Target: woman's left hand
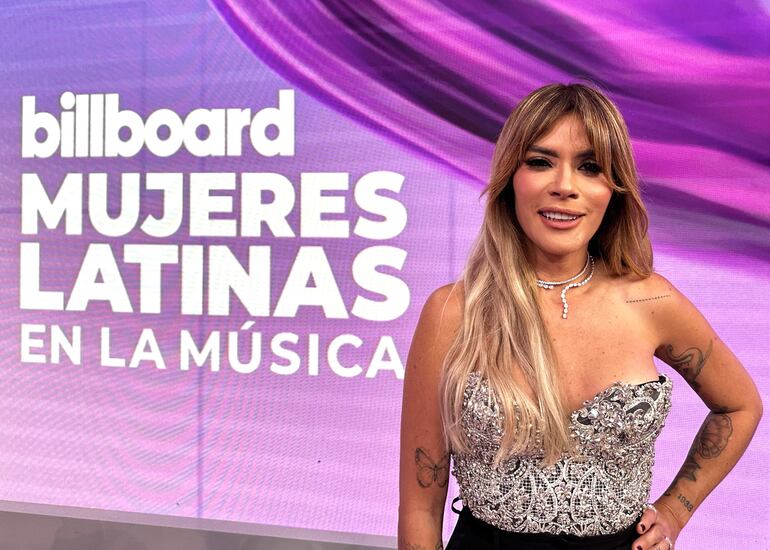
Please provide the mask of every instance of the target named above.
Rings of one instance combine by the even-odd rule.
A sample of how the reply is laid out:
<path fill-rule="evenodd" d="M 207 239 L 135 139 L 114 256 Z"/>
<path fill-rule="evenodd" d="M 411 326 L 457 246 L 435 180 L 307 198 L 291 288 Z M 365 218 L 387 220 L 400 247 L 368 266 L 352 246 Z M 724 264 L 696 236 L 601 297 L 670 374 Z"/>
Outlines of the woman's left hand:
<path fill-rule="evenodd" d="M 661 505 L 656 502 L 654 505 L 647 505 L 645 510 L 636 528 L 637 531 L 641 536 L 634 541 L 632 545 L 632 550 L 670 550 L 675 547 L 675 543 L 681 529 L 677 519 L 669 509 L 665 506 Z"/>

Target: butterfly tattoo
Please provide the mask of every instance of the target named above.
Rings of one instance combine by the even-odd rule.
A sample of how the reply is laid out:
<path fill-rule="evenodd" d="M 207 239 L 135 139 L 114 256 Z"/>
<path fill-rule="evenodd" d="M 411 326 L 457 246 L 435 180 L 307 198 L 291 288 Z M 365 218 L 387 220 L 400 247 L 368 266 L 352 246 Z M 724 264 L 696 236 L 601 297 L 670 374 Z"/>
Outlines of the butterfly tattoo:
<path fill-rule="evenodd" d="M 449 453 L 445 454 L 440 461 L 440 464 L 434 461 L 427 452 L 421 448 L 417 448 L 415 452 L 415 461 L 418 469 L 417 474 L 417 480 L 421 487 L 426 488 L 431 486 L 435 483 L 442 488 L 447 485 L 449 477 L 449 462 L 448 464 Z"/>

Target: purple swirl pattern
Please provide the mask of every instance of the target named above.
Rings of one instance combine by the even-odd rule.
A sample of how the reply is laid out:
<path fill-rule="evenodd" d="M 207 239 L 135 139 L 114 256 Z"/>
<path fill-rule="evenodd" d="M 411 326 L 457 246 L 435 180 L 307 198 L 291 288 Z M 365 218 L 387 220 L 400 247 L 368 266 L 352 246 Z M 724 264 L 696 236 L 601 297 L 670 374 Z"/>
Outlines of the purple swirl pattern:
<path fill-rule="evenodd" d="M 601 6 L 589 1 L 477 2 L 450 0 L 442 3 L 420 0 L 365 1 L 333 0 L 277 1 L 211 0 L 221 16 L 255 54 L 285 78 L 357 122 L 378 131 L 414 151 L 446 164 L 481 185 L 486 180 L 495 136 L 514 104 L 527 92 L 547 82 L 581 79 L 596 83 L 618 104 L 628 123 L 651 216 L 653 243 L 677 249 L 684 242 L 681 254 L 698 253 L 706 261 L 729 246 L 729 252 L 764 263 L 770 262 L 770 208 L 768 174 L 770 156 L 770 20 L 766 5 L 749 2 L 646 2 L 629 10 L 611 2 Z M 681 221 L 686 218 L 688 230 L 683 235 Z"/>
<path fill-rule="evenodd" d="M 320 351 L 343 331 L 362 336 L 362 347 L 344 346 L 343 365 L 366 364 L 381 335 L 391 336 L 404 361 L 423 297 L 457 273 L 481 212 L 473 197 L 486 178 L 496 133 L 517 99 L 541 84 L 581 77 L 597 83 L 620 105 L 629 123 L 651 215 L 657 267 L 689 295 L 753 374 L 764 396 L 770 394 L 767 340 L 770 318 L 761 302 L 770 289 L 767 181 L 768 127 L 768 13 L 762 5 L 749 2 L 635 2 L 633 9 L 580 1 L 560 2 L 325 1 L 193 2 L 16 1 L 4 2 L 0 98 L 2 213 L 0 280 L 0 344 L 6 352 L 0 365 L 0 491 L 3 501 L 87 508 L 112 520 L 123 511 L 175 518 L 249 523 L 305 530 L 392 537 L 396 527 L 399 407 L 404 386 L 387 370 L 374 379 L 339 377 L 320 359 L 318 375 L 311 375 L 306 351 L 299 372 L 287 377 L 271 372 L 268 342 L 278 332 L 297 333 L 303 351 L 317 333 Z M 302 308 L 294 318 L 265 316 L 253 327 L 264 334 L 262 366 L 251 375 L 195 367 L 183 371 L 177 338 L 184 329 L 201 341 L 213 331 L 238 331 L 249 315 L 235 298 L 230 316 L 181 314 L 180 269 L 165 267 L 161 314 L 118 313 L 100 299 L 83 311 L 30 310 L 20 308 L 21 242 L 40 243 L 41 288 L 70 295 L 89 245 L 108 242 L 119 262 L 124 244 L 158 243 L 137 229 L 127 236 L 108 238 L 86 222 L 82 235 L 66 235 L 63 226 L 22 234 L 21 174 L 36 173 L 52 193 L 67 173 L 108 173 L 115 192 L 108 197 L 110 213 L 122 209 L 117 179 L 126 172 L 277 172 L 300 184 L 300 173 L 343 171 L 353 176 L 383 169 L 404 173 L 407 183 L 401 196 L 411 221 L 392 244 L 409 253 L 402 275 L 412 294 L 409 311 L 391 323 L 327 318 L 321 308 Z M 246 147 L 241 157 L 193 158 L 184 152 L 168 157 L 24 159 L 20 155 L 21 96 L 35 95 L 42 111 L 60 115 L 60 93 L 120 93 L 121 105 L 145 116 L 162 107 L 184 114 L 198 108 L 258 108 L 275 105 L 278 88 L 297 88 L 297 155 L 271 160 Z M 738 465 L 699 510 L 680 544 L 689 548 L 769 548 L 767 499 L 769 423 L 764 422 Z M 674 387 L 674 407 L 656 449 L 656 493 L 676 473 L 695 433 L 693 411 L 706 410 L 685 384 Z M 21 324 L 83 328 L 83 361 L 33 362 L 22 360 Z M 291 241 L 266 234 L 259 241 L 191 237 L 185 227 L 164 244 L 228 245 L 243 261 L 251 244 L 271 246 L 271 303 L 276 303 L 303 238 Z M 111 328 L 109 355 L 130 359 L 142 329 L 154 329 L 168 369 L 160 370 L 149 361 L 130 369 L 104 366 L 100 328 Z M 350 302 L 363 290 L 348 268 L 368 240 L 358 236 L 325 243 L 341 294 Z M 133 305 L 140 304 L 141 284 L 135 266 L 121 265 L 126 289 Z M 142 193 L 142 215 L 160 215 L 165 204 L 156 193 Z M 444 536 L 448 539 L 454 515 L 447 510 Z"/>

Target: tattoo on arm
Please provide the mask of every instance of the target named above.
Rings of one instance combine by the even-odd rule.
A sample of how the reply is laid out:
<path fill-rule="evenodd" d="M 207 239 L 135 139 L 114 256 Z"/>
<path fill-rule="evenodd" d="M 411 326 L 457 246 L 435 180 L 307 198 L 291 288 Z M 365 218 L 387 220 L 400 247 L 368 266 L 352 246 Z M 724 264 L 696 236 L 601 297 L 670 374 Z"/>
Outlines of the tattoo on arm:
<path fill-rule="evenodd" d="M 712 412 L 707 417 L 699 433 L 697 441 L 698 447 L 698 453 L 704 458 L 709 459 L 718 457 L 726 447 L 729 439 L 733 431 L 732 421 L 729 415 L 723 412 Z"/>
<path fill-rule="evenodd" d="M 677 497 L 677 500 L 682 503 L 682 504 L 690 513 L 693 509 L 693 505 L 690 501 L 690 500 L 680 493 L 679 493 Z"/>
<path fill-rule="evenodd" d="M 695 457 L 695 452 L 692 447 L 686 458 L 684 463 L 679 472 L 678 477 L 679 478 L 687 479 L 691 481 L 697 481 L 696 474 L 697 470 L 701 469 L 701 467 L 698 463 Z"/>
<path fill-rule="evenodd" d="M 449 452 L 445 453 L 438 462 L 434 461 L 426 451 L 421 448 L 417 448 L 415 452 L 415 460 L 417 467 L 417 480 L 420 486 L 424 488 L 430 487 L 435 483 L 442 488 L 447 486 L 449 475 Z"/>
<path fill-rule="evenodd" d="M 671 497 L 673 489 L 682 478 L 696 483 L 697 479 L 696 472 L 702 468 L 699 459 L 712 459 L 718 457 L 726 447 L 733 432 L 732 419 L 722 408 L 708 414 L 691 447 L 683 465 L 669 488 L 663 495 Z M 677 500 L 691 513 L 694 506 L 688 497 L 678 492 Z"/>
<path fill-rule="evenodd" d="M 711 353 L 713 345 L 713 339 L 709 341 L 708 347 L 705 352 L 696 347 L 690 347 L 680 354 L 676 356 L 673 352 L 673 346 L 669 344 L 662 346 L 663 350 L 663 355 L 662 359 L 672 366 L 691 386 L 695 390 L 699 389 L 700 385 L 696 380 Z"/>
<path fill-rule="evenodd" d="M 697 441 L 692 445 L 682 466 L 669 487 L 663 494 L 665 496 L 672 496 L 672 493 L 682 479 L 686 479 L 693 482 L 697 481 L 696 472 L 701 469 L 701 466 L 696 459 Z M 683 495 L 680 492 L 676 500 L 682 502 Z M 688 510 L 688 511 L 692 511 L 692 504 Z"/>
<path fill-rule="evenodd" d="M 426 488 L 433 486 L 435 484 L 442 488 L 447 486 L 449 475 L 449 452 L 445 453 L 438 462 L 434 461 L 428 452 L 422 448 L 416 448 L 415 453 L 415 461 L 417 468 L 417 482 L 421 487 Z M 422 544 L 412 543 L 399 536 L 398 543 L 399 550 L 429 550 L 426 546 Z M 443 542 L 440 537 L 431 550 L 444 550 Z"/>

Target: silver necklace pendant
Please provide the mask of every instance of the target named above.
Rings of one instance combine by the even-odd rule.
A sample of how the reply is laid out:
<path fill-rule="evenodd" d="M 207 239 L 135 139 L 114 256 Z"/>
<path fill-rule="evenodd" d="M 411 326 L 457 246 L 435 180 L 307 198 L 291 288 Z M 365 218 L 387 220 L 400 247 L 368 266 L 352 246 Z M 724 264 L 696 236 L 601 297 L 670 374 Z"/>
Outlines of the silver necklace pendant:
<path fill-rule="evenodd" d="M 537 284 L 538 286 L 547 290 L 553 289 L 556 286 L 573 281 L 583 274 L 590 263 L 591 269 L 587 278 L 578 283 L 570 283 L 561 290 L 561 299 L 563 306 L 562 318 L 566 320 L 568 311 L 568 306 L 566 298 L 566 293 L 568 289 L 582 286 L 590 281 L 594 273 L 594 268 L 595 266 L 593 257 L 589 254 L 584 268 L 575 276 L 564 281 L 557 282 L 545 281 L 538 279 Z"/>

